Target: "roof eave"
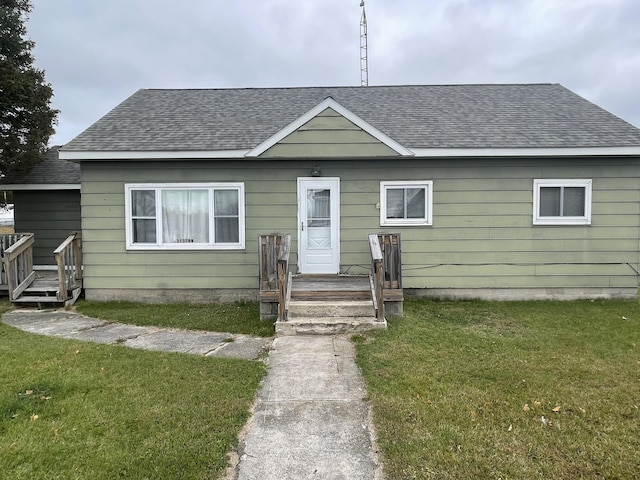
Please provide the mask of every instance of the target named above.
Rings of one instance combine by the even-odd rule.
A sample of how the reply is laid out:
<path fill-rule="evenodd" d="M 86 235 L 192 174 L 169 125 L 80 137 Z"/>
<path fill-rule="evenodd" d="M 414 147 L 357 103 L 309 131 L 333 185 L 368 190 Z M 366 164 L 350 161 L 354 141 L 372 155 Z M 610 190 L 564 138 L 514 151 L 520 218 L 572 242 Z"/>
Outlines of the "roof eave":
<path fill-rule="evenodd" d="M 45 184 L 39 183 L 37 184 L 0 184 L 0 190 L 13 191 L 19 191 L 42 190 L 81 190 L 81 184 Z"/>
<path fill-rule="evenodd" d="M 592 156 L 640 156 L 640 146 L 626 146 L 624 147 L 543 147 L 521 148 L 516 147 L 512 148 L 413 148 L 412 150 L 416 157 L 476 157 L 480 158 L 493 157 L 569 157 Z"/>
<path fill-rule="evenodd" d="M 415 158 L 452 158 L 456 157 L 473 158 L 502 157 L 549 157 L 612 156 L 640 156 L 640 146 L 628 146 L 624 147 L 548 147 L 526 148 L 411 148 L 410 155 Z M 152 160 L 192 160 L 257 159 L 249 154 L 250 150 L 246 149 L 236 150 L 188 151 L 60 151 L 60 159 L 77 162 L 84 161 Z"/>

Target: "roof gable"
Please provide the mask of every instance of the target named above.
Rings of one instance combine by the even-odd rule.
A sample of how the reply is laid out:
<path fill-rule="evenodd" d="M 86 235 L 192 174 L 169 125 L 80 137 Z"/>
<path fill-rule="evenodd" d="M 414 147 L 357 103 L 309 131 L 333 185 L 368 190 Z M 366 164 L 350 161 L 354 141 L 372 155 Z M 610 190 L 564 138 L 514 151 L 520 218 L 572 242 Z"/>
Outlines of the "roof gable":
<path fill-rule="evenodd" d="M 307 142 L 299 138 L 306 135 L 302 132 L 321 131 L 331 131 L 334 135 L 325 145 L 340 145 L 344 148 L 322 149 L 324 153 L 316 156 L 369 156 L 373 153 L 362 145 L 382 144 L 388 148 L 378 149 L 379 156 L 399 155 L 406 156 L 414 155 L 412 152 L 358 116 L 341 105 L 332 98 L 329 97 L 293 121 L 288 125 L 261 143 L 247 153 L 245 157 L 280 156 L 274 148 L 283 142 L 296 143 L 296 135 L 300 142 Z M 359 131 L 366 134 L 357 139 L 353 136 L 342 141 L 336 137 L 336 132 Z M 338 117 L 344 118 L 344 122 L 327 122 L 320 119 Z M 356 153 L 353 149 L 344 147 L 355 144 L 363 147 Z M 293 152 L 292 156 L 300 155 Z"/>

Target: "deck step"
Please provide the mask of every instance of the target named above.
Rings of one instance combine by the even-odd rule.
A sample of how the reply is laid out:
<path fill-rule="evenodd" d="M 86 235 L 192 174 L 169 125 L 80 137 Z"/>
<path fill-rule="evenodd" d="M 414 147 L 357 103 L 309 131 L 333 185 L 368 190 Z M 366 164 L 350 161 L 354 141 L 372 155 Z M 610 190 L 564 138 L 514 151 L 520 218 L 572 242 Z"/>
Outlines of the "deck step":
<path fill-rule="evenodd" d="M 14 299 L 12 303 L 17 304 L 40 304 L 63 305 L 64 302 L 57 299 L 57 296 L 35 295 L 23 295 L 18 298 Z"/>
<path fill-rule="evenodd" d="M 332 290 L 316 291 L 311 292 L 302 290 L 300 291 L 292 290 L 291 295 L 292 300 L 316 300 L 320 299 L 325 300 L 339 301 L 344 300 L 371 300 L 371 293 L 369 290 L 355 291 L 351 290 L 347 291 Z"/>
<path fill-rule="evenodd" d="M 372 317 L 300 317 L 283 321 L 277 321 L 275 325 L 277 335 L 334 335 L 364 333 L 369 331 L 387 328 L 387 321 L 377 321 L 376 318 Z"/>

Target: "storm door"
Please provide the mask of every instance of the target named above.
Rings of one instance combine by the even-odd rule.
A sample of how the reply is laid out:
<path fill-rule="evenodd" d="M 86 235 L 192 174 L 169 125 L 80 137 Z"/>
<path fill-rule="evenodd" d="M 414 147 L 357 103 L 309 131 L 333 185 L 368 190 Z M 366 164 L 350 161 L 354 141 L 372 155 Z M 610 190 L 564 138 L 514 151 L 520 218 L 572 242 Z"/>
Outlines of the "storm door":
<path fill-rule="evenodd" d="M 298 178 L 298 268 L 300 273 L 311 274 L 339 274 L 340 251 L 339 192 L 340 182 L 339 178 Z"/>

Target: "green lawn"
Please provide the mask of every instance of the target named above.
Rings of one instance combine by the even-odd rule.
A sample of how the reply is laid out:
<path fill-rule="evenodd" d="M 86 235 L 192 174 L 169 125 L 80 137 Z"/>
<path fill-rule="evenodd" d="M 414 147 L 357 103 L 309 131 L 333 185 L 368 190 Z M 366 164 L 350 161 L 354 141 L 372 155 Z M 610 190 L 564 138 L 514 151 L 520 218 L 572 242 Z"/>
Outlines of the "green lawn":
<path fill-rule="evenodd" d="M 76 304 L 75 308 L 78 312 L 91 317 L 143 326 L 155 326 L 244 334 L 266 337 L 275 335 L 274 321 L 260 321 L 259 302 L 218 303 L 214 304 L 143 304 L 131 302 L 109 302 L 81 301 Z"/>
<path fill-rule="evenodd" d="M 356 338 L 357 358 L 367 384 L 387 477 L 391 480 L 419 478 L 447 479 L 640 478 L 640 304 L 626 301 L 537 302 L 439 302 L 407 300 L 403 319 L 390 319 L 388 331 Z M 88 478 L 216 478 L 226 466 L 226 452 L 233 448 L 265 370 L 262 363 L 150 352 L 36 336 L 0 324 L 0 472 L 7 478 L 79 479 Z M 87 315 L 129 323 L 272 335 L 273 322 L 259 322 L 257 304 L 169 305 L 81 302 L 77 309 Z"/>
<path fill-rule="evenodd" d="M 405 301 L 405 318 L 390 320 L 388 331 L 364 337 L 356 337 L 357 357 L 366 381 L 388 479 L 550 479 L 623 479 L 640 478 L 640 304 L 627 301 L 533 302 L 434 302 L 423 300 Z"/>
<path fill-rule="evenodd" d="M 34 335 L 0 324 L 0 477 L 15 479 L 110 479 L 119 478 L 152 479 L 207 479 L 219 477 L 227 464 L 226 453 L 236 446 L 238 433 L 249 417 L 249 410 L 265 371 L 264 364 L 256 362 L 142 351 L 118 346 L 101 345 Z"/>

